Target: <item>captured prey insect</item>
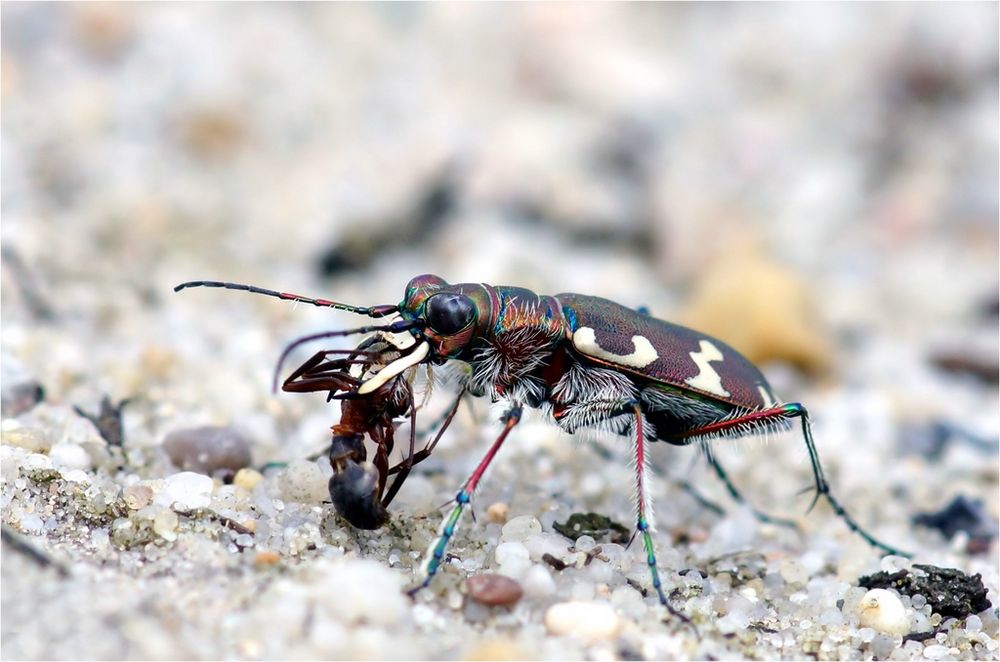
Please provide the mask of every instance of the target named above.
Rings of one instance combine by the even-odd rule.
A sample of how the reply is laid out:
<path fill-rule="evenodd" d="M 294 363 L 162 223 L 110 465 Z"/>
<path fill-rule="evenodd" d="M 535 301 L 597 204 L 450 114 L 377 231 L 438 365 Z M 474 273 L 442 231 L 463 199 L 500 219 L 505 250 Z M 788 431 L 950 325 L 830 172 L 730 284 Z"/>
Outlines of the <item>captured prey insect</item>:
<path fill-rule="evenodd" d="M 376 333 L 355 350 L 320 351 L 283 384 L 287 391 L 331 390 L 331 397 L 346 397 L 344 417 L 351 418 L 347 402 L 358 402 L 359 416 L 348 421 L 340 442 L 334 425 L 334 448 L 340 447 L 345 458 L 330 485 L 336 508 L 356 525 L 379 524 L 385 520 L 385 497 L 375 506 L 390 472 L 398 475 L 387 495 L 390 499 L 410 468 L 434 447 L 415 453 L 412 429 L 408 458 L 391 470 L 377 457 L 374 463 L 378 474 L 362 481 L 364 450 L 357 451 L 359 434 L 391 434 L 391 418 L 416 412 L 404 375 L 420 364 L 467 363 L 461 392 L 509 403 L 500 434 L 455 496 L 453 507 L 427 553 L 424 579 L 413 591 L 428 586 L 444 560 L 446 548 L 482 476 L 520 418 L 524 406 L 543 409 L 566 432 L 595 427 L 630 436 L 634 444 L 636 529 L 642 540 L 653 585 L 662 606 L 684 618 L 668 601 L 657 567 L 651 531 L 651 505 L 646 487 L 646 443 L 658 440 L 681 446 L 721 437 L 736 437 L 790 428 L 793 420 L 799 419 L 816 486 L 813 505 L 823 497 L 849 528 L 874 546 L 892 555 L 901 553 L 865 532 L 831 494 L 813 441 L 808 412 L 800 403 L 779 403 L 761 372 L 730 346 L 705 334 L 660 320 L 605 299 L 579 294 L 540 295 L 520 287 L 449 283 L 431 274 L 411 279 L 399 304 L 361 307 L 230 283 L 200 281 L 181 284 L 175 290 L 198 286 L 237 289 L 354 312 L 373 318 L 388 317 L 387 323 L 309 335 L 288 345 L 278 364 L 299 344 L 323 338 L 360 333 Z M 709 459 L 732 493 L 737 493 L 711 453 Z M 363 498 L 354 499 L 336 491 L 341 488 Z M 330 361 L 326 356 L 339 353 L 347 358 Z"/>

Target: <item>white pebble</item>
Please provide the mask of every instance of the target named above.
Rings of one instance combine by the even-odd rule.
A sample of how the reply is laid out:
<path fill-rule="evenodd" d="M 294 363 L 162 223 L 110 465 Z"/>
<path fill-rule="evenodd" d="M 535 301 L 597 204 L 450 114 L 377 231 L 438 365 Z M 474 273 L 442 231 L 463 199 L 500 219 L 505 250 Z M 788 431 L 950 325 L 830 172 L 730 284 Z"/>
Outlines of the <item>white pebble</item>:
<path fill-rule="evenodd" d="M 910 630 L 910 623 L 903 604 L 895 594 L 885 589 L 872 589 L 865 594 L 858 605 L 856 611 L 861 626 L 870 628 L 890 634 L 907 634 Z"/>
<path fill-rule="evenodd" d="M 600 602 L 563 602 L 551 606 L 546 612 L 544 619 L 547 630 L 554 635 L 570 635 L 578 637 L 588 643 L 616 638 L 621 626 L 620 618 L 609 604 Z"/>
<path fill-rule="evenodd" d="M 66 443 L 59 443 L 52 446 L 49 452 L 49 456 L 54 466 L 61 469 L 72 470 L 86 470 L 91 468 L 91 459 L 89 454 L 80 446 L 76 444 Z"/>
<path fill-rule="evenodd" d="M 63 471 L 61 475 L 64 480 L 68 482 L 87 484 L 91 483 L 91 476 L 85 471 L 78 469 L 73 469 L 71 470 Z"/>
<path fill-rule="evenodd" d="M 35 470 L 42 470 L 52 468 L 52 459 L 47 455 L 36 453 L 31 453 L 23 459 L 21 466 L 22 470 L 28 472 Z"/>
<path fill-rule="evenodd" d="M 783 579 L 789 584 L 799 586 L 803 586 L 808 582 L 809 576 L 805 567 L 797 561 L 789 559 L 781 563 L 779 571 Z"/>
<path fill-rule="evenodd" d="M 536 562 L 541 560 L 543 555 L 547 553 L 557 558 L 561 558 L 567 552 L 568 546 L 566 539 L 560 535 L 541 533 L 528 536 L 523 542 L 524 545 L 528 551 L 531 559 Z"/>
<path fill-rule="evenodd" d="M 950 655 L 950 649 L 946 646 L 938 644 L 934 644 L 926 647 L 923 650 L 924 657 L 928 659 L 941 659 Z"/>
<path fill-rule="evenodd" d="M 124 498 L 127 508 L 134 510 L 139 510 L 150 504 L 153 499 L 154 493 L 152 489 L 149 485 L 141 484 L 136 484 L 128 486 L 124 490 Z"/>
<path fill-rule="evenodd" d="M 880 562 L 880 568 L 883 572 L 890 573 L 895 573 L 904 569 L 909 569 L 911 565 L 911 561 L 904 557 L 893 555 L 889 555 L 882 558 Z"/>
<path fill-rule="evenodd" d="M 179 523 L 179 519 L 176 513 L 168 509 L 162 509 L 154 517 L 152 527 L 155 533 L 167 541 L 174 541 L 177 537 L 176 530 Z"/>
<path fill-rule="evenodd" d="M 20 519 L 19 525 L 22 532 L 29 534 L 37 535 L 43 532 L 44 523 L 41 517 L 33 513 L 29 513 L 22 516 Z"/>
<path fill-rule="evenodd" d="M 51 442 L 46 435 L 45 432 L 40 429 L 29 427 L 23 427 L 12 419 L 5 419 L 3 422 L 2 437 L 2 443 L 17 446 L 32 452 L 41 452 L 51 447 Z"/>
<path fill-rule="evenodd" d="M 523 541 L 531 535 L 541 533 L 541 524 L 536 518 L 529 516 L 520 516 L 509 520 L 501 529 L 501 541 Z"/>
<path fill-rule="evenodd" d="M 279 477 L 279 486 L 283 500 L 307 503 L 319 503 L 329 498 L 329 492 L 328 485 L 329 477 L 325 475 L 316 463 L 304 460 L 298 460 L 290 463 L 286 469 Z"/>
<path fill-rule="evenodd" d="M 888 658 L 896 647 L 895 641 L 894 637 L 884 634 L 877 634 L 872 640 L 869 646 L 869 649 L 873 656 L 879 659 L 884 659 Z"/>
<path fill-rule="evenodd" d="M 521 542 L 502 542 L 497 547 L 494 553 L 495 557 L 497 563 L 503 565 L 510 559 L 516 557 L 527 561 L 529 557 L 528 549 Z"/>
<path fill-rule="evenodd" d="M 580 552 L 588 552 L 595 548 L 596 542 L 594 538 L 588 535 L 582 535 L 575 541 L 575 549 Z"/>
<path fill-rule="evenodd" d="M 843 622 L 843 615 L 838 609 L 832 608 L 824 611 L 819 618 L 819 622 L 821 625 L 832 626 L 840 626 Z"/>
<path fill-rule="evenodd" d="M 540 565 L 533 565 L 527 571 L 521 581 L 525 596 L 532 599 L 546 598 L 556 593 L 556 585 L 548 569 Z"/>
<path fill-rule="evenodd" d="M 171 504 L 183 510 L 192 510 L 209 506 L 214 485 L 211 477 L 193 472 L 182 472 L 169 476 L 165 481 L 165 492 Z"/>
<path fill-rule="evenodd" d="M 377 561 L 367 560 L 325 561 L 318 562 L 311 568 L 313 593 L 319 599 L 322 606 L 334 618 L 346 624 L 356 625 L 361 623 L 390 628 L 398 623 L 409 612 L 410 604 L 401 589 L 402 576 Z"/>
<path fill-rule="evenodd" d="M 110 534 L 108 528 L 96 528 L 91 533 L 91 542 L 94 547 L 102 551 L 106 550 L 110 543 Z"/>
<path fill-rule="evenodd" d="M 982 628 L 982 620 L 976 615 L 971 615 L 966 618 L 965 627 L 966 632 L 979 632 Z"/>
<path fill-rule="evenodd" d="M 528 558 L 519 556 L 510 556 L 499 566 L 498 573 L 520 582 L 532 565 Z"/>

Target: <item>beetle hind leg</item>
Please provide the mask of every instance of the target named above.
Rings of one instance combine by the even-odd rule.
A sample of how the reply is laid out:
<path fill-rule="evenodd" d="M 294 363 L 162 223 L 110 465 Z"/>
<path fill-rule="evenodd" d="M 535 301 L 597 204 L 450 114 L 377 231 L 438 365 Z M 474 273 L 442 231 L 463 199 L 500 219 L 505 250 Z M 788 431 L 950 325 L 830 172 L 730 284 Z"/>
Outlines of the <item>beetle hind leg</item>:
<path fill-rule="evenodd" d="M 800 418 L 804 437 L 808 451 L 816 485 L 816 493 L 810 506 L 810 510 L 820 498 L 824 498 L 835 512 L 845 523 L 851 531 L 863 538 L 866 542 L 890 555 L 904 556 L 908 558 L 912 555 L 881 542 L 861 527 L 832 494 L 825 478 L 812 435 L 808 411 L 800 403 L 789 403 L 780 408 L 785 410 L 788 418 Z"/>
<path fill-rule="evenodd" d="M 718 477 L 723 483 L 733 500 L 741 504 L 747 505 L 756 519 L 761 522 L 799 530 L 798 524 L 792 520 L 770 515 L 752 506 L 732 482 L 727 473 L 718 460 L 708 443 L 702 443 L 702 450 L 706 459 Z"/>
<path fill-rule="evenodd" d="M 812 436 L 809 415 L 805 407 L 798 403 L 790 403 L 769 408 L 731 416 L 719 421 L 691 429 L 666 439 L 669 443 L 680 444 L 690 443 L 723 436 L 735 436 L 772 429 L 783 429 L 789 424 L 791 419 L 800 418 L 804 438 L 809 456 L 815 484 L 815 495 L 810 510 L 820 498 L 825 499 L 840 519 L 844 521 L 850 530 L 864 539 L 871 545 L 890 555 L 909 556 L 908 554 L 881 542 L 861 527 L 832 494 L 826 480 Z"/>

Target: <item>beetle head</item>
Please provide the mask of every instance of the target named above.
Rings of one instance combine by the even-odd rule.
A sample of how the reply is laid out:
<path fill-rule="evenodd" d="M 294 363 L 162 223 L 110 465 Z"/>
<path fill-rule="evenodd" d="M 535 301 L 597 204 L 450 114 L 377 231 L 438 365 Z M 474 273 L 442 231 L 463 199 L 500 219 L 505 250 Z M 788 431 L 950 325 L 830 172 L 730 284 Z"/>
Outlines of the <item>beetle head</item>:
<path fill-rule="evenodd" d="M 423 321 L 411 333 L 429 343 L 431 356 L 435 359 L 453 358 L 462 352 L 478 335 L 483 316 L 484 305 L 488 306 L 488 301 L 483 301 L 482 287 L 466 285 L 452 285 L 435 275 L 422 275 L 414 278 L 408 283 L 403 301 L 399 305 L 400 315 L 405 319 Z"/>

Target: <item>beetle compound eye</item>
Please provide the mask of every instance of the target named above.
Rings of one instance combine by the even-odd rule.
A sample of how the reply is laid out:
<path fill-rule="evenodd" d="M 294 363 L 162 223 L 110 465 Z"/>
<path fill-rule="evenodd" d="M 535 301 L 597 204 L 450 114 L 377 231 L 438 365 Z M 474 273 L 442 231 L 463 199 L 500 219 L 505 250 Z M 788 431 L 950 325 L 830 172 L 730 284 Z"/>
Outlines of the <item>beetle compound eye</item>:
<path fill-rule="evenodd" d="M 469 297 L 457 294 L 442 293 L 430 297 L 427 302 L 426 315 L 428 324 L 433 331 L 442 335 L 452 335 L 468 327 L 475 317 L 475 304 Z"/>

